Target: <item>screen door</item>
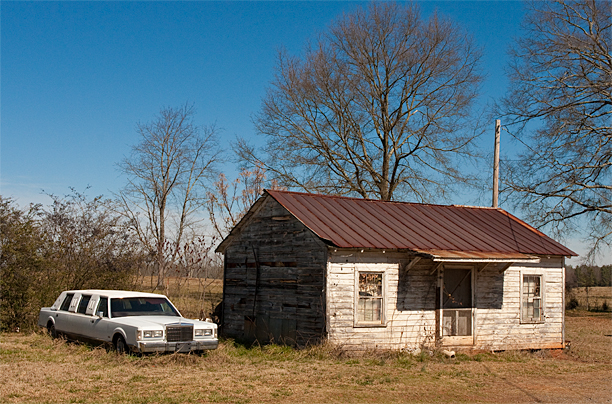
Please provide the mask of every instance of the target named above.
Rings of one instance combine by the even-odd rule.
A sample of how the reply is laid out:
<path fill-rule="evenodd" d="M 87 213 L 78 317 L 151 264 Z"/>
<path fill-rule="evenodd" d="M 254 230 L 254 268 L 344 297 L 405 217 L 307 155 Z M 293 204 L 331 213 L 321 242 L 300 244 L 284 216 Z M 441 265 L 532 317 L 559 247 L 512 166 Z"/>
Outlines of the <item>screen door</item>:
<path fill-rule="evenodd" d="M 445 337 L 463 337 L 472 335 L 472 269 L 444 268 L 442 299 L 442 336 Z"/>

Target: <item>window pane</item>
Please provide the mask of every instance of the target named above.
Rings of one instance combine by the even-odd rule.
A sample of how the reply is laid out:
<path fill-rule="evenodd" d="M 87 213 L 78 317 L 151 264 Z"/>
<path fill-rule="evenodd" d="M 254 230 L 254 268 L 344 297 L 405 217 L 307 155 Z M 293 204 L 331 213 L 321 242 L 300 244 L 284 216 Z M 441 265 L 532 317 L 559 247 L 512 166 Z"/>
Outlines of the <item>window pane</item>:
<path fill-rule="evenodd" d="M 532 318 L 535 320 L 540 320 L 540 304 L 541 300 L 539 299 L 534 299 L 533 304 L 533 311 Z"/>
<path fill-rule="evenodd" d="M 383 315 L 383 273 L 359 273 L 359 291 L 357 309 L 357 322 L 378 323 L 382 323 Z"/>
<path fill-rule="evenodd" d="M 64 311 L 68 311 L 72 299 L 74 295 L 75 294 L 67 294 L 60 308 L 60 310 Z"/>
<path fill-rule="evenodd" d="M 359 276 L 359 296 L 382 296 L 382 274 L 360 273 Z"/>
<path fill-rule="evenodd" d="M 358 313 L 358 321 L 369 322 L 381 322 L 382 318 L 382 299 L 378 299 L 360 298 L 359 302 Z"/>
<path fill-rule="evenodd" d="M 541 321 L 541 276 L 537 275 L 524 275 L 523 278 L 522 313 L 522 319 L 525 321 Z"/>
<path fill-rule="evenodd" d="M 77 311 L 77 312 L 81 314 L 85 314 L 86 312 L 87 307 L 92 296 L 84 295 L 81 298 Z"/>
<path fill-rule="evenodd" d="M 179 315 L 173 308 L 167 300 L 163 298 L 124 298 L 120 299 L 111 299 L 111 313 L 113 317 L 138 316 L 160 315 L 173 316 L 177 316 Z"/>
<path fill-rule="evenodd" d="M 468 309 L 443 309 L 443 336 L 468 336 L 472 335 L 472 311 Z"/>
<path fill-rule="evenodd" d="M 99 302 L 97 310 L 95 314 L 99 313 L 97 312 L 101 312 L 103 313 L 102 316 L 104 317 L 108 317 L 108 298 L 106 297 L 101 297 Z"/>
<path fill-rule="evenodd" d="M 471 308 L 472 306 L 471 269 L 446 268 L 444 272 L 443 299 L 443 308 Z"/>
<path fill-rule="evenodd" d="M 534 289 L 533 293 L 534 297 L 540 297 L 540 277 L 534 277 Z"/>

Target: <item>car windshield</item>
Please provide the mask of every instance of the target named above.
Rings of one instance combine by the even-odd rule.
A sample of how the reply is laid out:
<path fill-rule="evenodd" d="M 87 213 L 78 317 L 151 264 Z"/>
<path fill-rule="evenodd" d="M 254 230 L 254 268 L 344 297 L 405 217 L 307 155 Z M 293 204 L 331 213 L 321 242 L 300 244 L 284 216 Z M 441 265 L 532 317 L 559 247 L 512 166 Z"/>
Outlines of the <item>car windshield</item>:
<path fill-rule="evenodd" d="M 141 298 L 133 298 L 111 299 L 111 313 L 112 317 L 143 316 L 159 315 L 170 316 L 179 316 L 179 314 L 166 298 L 153 298 L 149 297 L 145 298 L 139 297 Z"/>

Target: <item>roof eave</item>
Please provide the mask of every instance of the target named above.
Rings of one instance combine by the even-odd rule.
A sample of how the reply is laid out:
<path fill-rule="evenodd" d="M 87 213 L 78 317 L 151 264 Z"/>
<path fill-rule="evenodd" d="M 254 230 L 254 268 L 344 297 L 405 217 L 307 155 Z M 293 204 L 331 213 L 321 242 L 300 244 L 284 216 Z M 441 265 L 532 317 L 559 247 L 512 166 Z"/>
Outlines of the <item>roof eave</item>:
<path fill-rule="evenodd" d="M 232 228 L 230 232 L 223 240 L 215 250 L 215 253 L 225 253 L 225 251 L 229 246 L 232 242 L 235 237 L 259 210 L 263 204 L 269 194 L 264 190 L 263 195 L 259 197 L 247 212 L 237 224 Z"/>

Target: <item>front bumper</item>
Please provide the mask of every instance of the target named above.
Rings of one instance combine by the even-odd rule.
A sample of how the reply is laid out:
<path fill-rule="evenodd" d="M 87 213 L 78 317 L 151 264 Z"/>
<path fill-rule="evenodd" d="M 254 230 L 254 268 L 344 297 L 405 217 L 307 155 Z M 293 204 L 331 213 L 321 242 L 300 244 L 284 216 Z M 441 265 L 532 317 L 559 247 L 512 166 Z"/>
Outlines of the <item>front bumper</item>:
<path fill-rule="evenodd" d="M 210 339 L 206 340 L 197 340 L 181 342 L 150 341 L 137 341 L 136 351 L 143 353 L 162 352 L 188 352 L 217 349 L 218 345 L 218 339 Z"/>

